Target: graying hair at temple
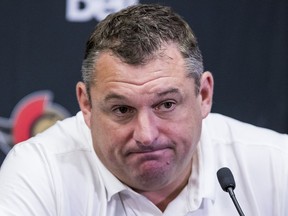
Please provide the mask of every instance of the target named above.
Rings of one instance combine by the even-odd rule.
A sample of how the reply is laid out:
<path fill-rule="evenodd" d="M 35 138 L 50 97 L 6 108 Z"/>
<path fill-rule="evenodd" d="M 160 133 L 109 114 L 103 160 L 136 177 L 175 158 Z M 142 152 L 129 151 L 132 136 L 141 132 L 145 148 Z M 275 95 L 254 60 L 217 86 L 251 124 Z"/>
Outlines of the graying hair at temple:
<path fill-rule="evenodd" d="M 95 78 L 95 67 L 97 58 L 101 52 L 109 51 L 126 63 L 133 65 L 138 65 L 147 63 L 161 53 L 161 46 L 172 42 L 177 44 L 180 52 L 185 60 L 187 68 L 187 75 L 195 79 L 196 95 L 199 92 L 200 78 L 203 71 L 203 62 L 201 53 L 199 49 L 195 35 L 187 23 L 176 13 L 170 7 L 153 4 L 151 5 L 142 4 L 132 6 L 115 13 L 109 15 L 97 25 L 86 44 L 86 51 L 82 66 L 82 77 L 87 89 L 88 95 L 90 99 L 90 86 L 94 84 Z"/>

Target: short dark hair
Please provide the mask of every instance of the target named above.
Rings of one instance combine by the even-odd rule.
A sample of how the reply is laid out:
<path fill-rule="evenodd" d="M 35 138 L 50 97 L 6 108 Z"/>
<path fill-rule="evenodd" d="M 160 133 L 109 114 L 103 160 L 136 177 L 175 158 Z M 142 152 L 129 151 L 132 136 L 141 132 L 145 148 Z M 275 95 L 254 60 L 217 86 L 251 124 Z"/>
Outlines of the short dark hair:
<path fill-rule="evenodd" d="M 183 19 L 169 7 L 156 4 L 138 4 L 109 15 L 103 20 L 97 24 L 95 29 L 87 42 L 85 55 L 82 67 L 82 77 L 87 89 L 87 92 L 90 98 L 90 87 L 95 77 L 95 67 L 97 59 L 100 53 L 108 51 L 122 60 L 123 62 L 134 65 L 144 64 L 151 60 L 163 44 L 174 43 L 178 46 L 180 52 L 186 62 L 188 74 L 189 77 L 194 77 L 197 95 L 199 91 L 201 73 L 203 73 L 203 62 L 196 38 L 192 30 L 189 26 L 187 22 Z"/>

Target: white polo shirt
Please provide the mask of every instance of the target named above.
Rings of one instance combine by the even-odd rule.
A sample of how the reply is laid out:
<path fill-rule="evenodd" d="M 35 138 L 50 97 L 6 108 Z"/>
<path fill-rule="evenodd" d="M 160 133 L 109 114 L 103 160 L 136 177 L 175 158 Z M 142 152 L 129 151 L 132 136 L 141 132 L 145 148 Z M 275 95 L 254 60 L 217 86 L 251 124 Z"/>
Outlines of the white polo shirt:
<path fill-rule="evenodd" d="M 83 119 L 82 113 L 80 111 L 76 116 L 58 123 L 43 133 L 22 143 L 15 146 L 5 160 L 0 171 L 0 215 L 43 216 L 76 216 L 80 215 L 91 216 L 123 216 L 127 215 L 150 216 L 195 216 L 202 215 L 221 216 L 238 214 L 228 194 L 222 190 L 217 180 L 216 173 L 218 169 L 224 166 L 228 167 L 232 170 L 236 183 L 235 193 L 245 215 L 274 216 L 288 215 L 288 136 L 279 134 L 269 130 L 255 127 L 218 114 L 211 114 L 204 120 L 201 138 L 197 151 L 193 157 L 192 172 L 188 184 L 174 201 L 170 202 L 163 214 L 152 202 L 123 184 L 108 171 L 100 161 L 93 150 L 90 132 Z"/>

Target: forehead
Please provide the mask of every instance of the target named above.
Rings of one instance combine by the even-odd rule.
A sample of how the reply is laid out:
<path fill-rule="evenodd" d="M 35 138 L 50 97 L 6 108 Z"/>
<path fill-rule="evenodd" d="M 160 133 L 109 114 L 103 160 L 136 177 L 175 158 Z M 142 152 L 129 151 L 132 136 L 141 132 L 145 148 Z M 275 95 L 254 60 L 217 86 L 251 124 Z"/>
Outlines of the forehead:
<path fill-rule="evenodd" d="M 194 93 L 195 84 L 193 78 L 187 76 L 187 74 L 184 60 L 176 46 L 171 45 L 163 49 L 159 55 L 145 64 L 136 66 L 124 63 L 117 57 L 108 52 L 100 54 L 96 64 L 95 79 L 90 89 L 90 93 L 93 101 L 98 102 L 116 101 L 133 101 L 133 103 L 150 103 L 158 98 L 166 97 L 168 95 L 175 97 L 177 95 L 182 98 Z"/>
<path fill-rule="evenodd" d="M 138 65 L 133 65 L 127 64 L 121 61 L 122 60 L 109 52 L 105 52 L 100 54 L 96 62 L 96 68 L 94 76 L 95 79 L 93 80 L 96 85 L 100 85 L 105 83 L 114 82 L 125 82 L 137 85 L 142 85 L 146 83 L 155 79 L 168 78 L 168 77 L 176 79 L 178 78 L 182 78 L 187 76 L 186 71 L 185 62 L 178 49 L 175 44 L 169 44 L 164 47 L 155 55 L 153 59 L 144 64 Z"/>

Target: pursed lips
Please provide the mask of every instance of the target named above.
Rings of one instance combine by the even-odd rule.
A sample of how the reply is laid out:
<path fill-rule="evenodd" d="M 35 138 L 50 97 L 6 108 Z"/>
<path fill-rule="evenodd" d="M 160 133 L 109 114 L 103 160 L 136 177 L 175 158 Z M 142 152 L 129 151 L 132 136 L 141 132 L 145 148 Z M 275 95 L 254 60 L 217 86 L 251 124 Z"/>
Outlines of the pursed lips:
<path fill-rule="evenodd" d="M 162 152 L 166 150 L 171 150 L 173 149 L 173 145 L 162 145 L 160 146 L 154 145 L 152 146 L 142 146 L 139 148 L 130 149 L 128 150 L 126 155 L 128 156 L 134 154 L 140 154 L 138 155 L 142 154 L 144 155 L 146 154 L 150 154 Z"/>

